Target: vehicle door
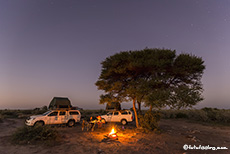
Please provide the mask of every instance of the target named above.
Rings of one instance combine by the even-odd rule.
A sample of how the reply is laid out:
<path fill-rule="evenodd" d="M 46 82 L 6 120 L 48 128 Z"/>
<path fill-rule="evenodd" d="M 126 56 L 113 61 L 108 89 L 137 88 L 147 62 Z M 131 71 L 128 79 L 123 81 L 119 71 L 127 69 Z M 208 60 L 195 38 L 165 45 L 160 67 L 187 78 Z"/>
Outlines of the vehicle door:
<path fill-rule="evenodd" d="M 121 117 L 119 118 L 124 119 L 128 120 L 126 121 L 131 121 L 131 117 L 129 116 L 129 112 L 127 111 L 122 111 L 121 113 Z M 129 119 L 129 117 L 130 117 L 130 118 Z"/>
<path fill-rule="evenodd" d="M 106 120 L 107 122 L 111 122 L 112 117 L 113 113 L 114 112 L 110 112 L 108 113 L 107 114 L 107 119 Z"/>
<path fill-rule="evenodd" d="M 113 113 L 111 121 L 114 122 L 119 122 L 120 120 L 120 112 L 118 111 L 117 111 L 113 112 Z"/>
<path fill-rule="evenodd" d="M 58 111 L 54 111 L 50 113 L 47 117 L 46 124 L 57 124 L 58 122 Z"/>
<path fill-rule="evenodd" d="M 66 111 L 60 111 L 59 113 L 58 120 L 59 125 L 60 124 L 67 123 L 67 115 Z"/>

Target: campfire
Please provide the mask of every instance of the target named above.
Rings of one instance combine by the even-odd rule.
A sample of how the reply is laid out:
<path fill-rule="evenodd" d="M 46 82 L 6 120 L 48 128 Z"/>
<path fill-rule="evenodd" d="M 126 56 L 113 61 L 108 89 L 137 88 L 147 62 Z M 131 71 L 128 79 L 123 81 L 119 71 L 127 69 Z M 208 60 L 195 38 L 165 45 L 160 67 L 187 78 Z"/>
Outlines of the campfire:
<path fill-rule="evenodd" d="M 115 127 L 113 127 L 110 132 L 109 134 L 105 135 L 104 136 L 104 140 L 103 138 L 102 142 L 108 142 L 118 140 L 118 136 L 116 130 L 113 128 Z"/>
<path fill-rule="evenodd" d="M 111 131 L 107 136 L 113 139 L 117 139 L 118 137 L 116 132 L 114 128 L 113 127 Z"/>

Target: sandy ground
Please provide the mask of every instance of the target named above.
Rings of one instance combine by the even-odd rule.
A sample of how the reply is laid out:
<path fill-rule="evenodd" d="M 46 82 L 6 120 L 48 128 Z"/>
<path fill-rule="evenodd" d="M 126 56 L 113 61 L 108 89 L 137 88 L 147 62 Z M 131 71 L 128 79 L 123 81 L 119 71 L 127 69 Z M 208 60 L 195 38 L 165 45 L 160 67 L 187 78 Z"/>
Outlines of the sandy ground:
<path fill-rule="evenodd" d="M 18 127 L 22 127 L 24 124 L 24 119 L 5 119 L 3 123 L 0 123 L 0 154 L 31 154 L 35 153 L 40 154 L 79 154 L 83 153 L 90 154 L 109 154 L 113 153 L 126 154 L 148 154 L 152 153 L 161 154 L 166 154 L 168 153 L 173 154 L 208 153 L 206 154 L 212 153 L 225 154 L 230 153 L 230 128 L 229 126 L 217 126 L 205 125 L 187 121 L 188 120 L 176 120 L 172 119 L 168 120 L 162 119 L 160 123 L 161 133 L 145 133 L 140 130 L 135 129 L 134 123 L 128 124 L 123 131 L 120 124 L 116 126 L 118 133 L 118 141 L 103 142 L 104 135 L 108 134 L 113 124 L 107 124 L 101 129 L 97 129 L 93 132 L 81 131 L 81 125 L 79 124 L 72 128 L 66 127 L 55 127 L 62 135 L 61 141 L 53 146 L 48 146 L 40 144 L 36 145 L 14 145 L 9 142 L 10 136 Z M 210 149 L 208 150 L 184 150 L 183 147 L 185 144 L 193 146 L 200 146 L 225 147 L 229 148 L 228 150 L 219 150 L 215 151 Z"/>

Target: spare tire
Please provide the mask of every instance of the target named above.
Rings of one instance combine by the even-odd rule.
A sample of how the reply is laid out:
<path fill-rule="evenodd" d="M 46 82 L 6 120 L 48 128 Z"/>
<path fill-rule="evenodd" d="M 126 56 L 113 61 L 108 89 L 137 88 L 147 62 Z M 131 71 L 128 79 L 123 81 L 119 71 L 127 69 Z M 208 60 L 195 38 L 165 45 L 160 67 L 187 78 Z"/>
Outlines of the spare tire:
<path fill-rule="evenodd" d="M 122 125 L 126 125 L 127 124 L 127 120 L 126 119 L 122 119 L 121 122 Z"/>

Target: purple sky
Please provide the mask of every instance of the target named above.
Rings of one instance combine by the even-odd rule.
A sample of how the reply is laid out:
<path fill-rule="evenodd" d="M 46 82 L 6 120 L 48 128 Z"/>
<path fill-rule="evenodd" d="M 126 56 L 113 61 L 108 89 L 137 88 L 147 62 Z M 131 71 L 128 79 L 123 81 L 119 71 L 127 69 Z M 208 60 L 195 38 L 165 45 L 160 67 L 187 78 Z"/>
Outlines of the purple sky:
<path fill-rule="evenodd" d="M 103 92 L 98 90 L 94 84 L 97 80 L 101 71 L 101 67 L 100 63 L 108 56 L 121 51 L 142 49 L 146 47 L 153 48 L 169 48 L 177 51 L 177 55 L 183 52 L 194 54 L 203 58 L 205 62 L 206 68 L 202 81 L 204 85 L 204 93 L 205 100 L 196 107 L 205 107 L 230 108 L 230 27 L 230 1 L 228 0 L 160 0 L 156 1 L 146 0 L 78 0 L 80 1 L 73 0 L 0 0 L 0 109 L 11 108 L 33 108 L 48 105 L 51 100 L 54 96 L 64 96 L 69 97 L 73 104 L 85 109 L 104 108 L 104 106 L 99 104 L 99 95 Z M 132 105 L 124 102 L 123 107 L 129 108 Z"/>

